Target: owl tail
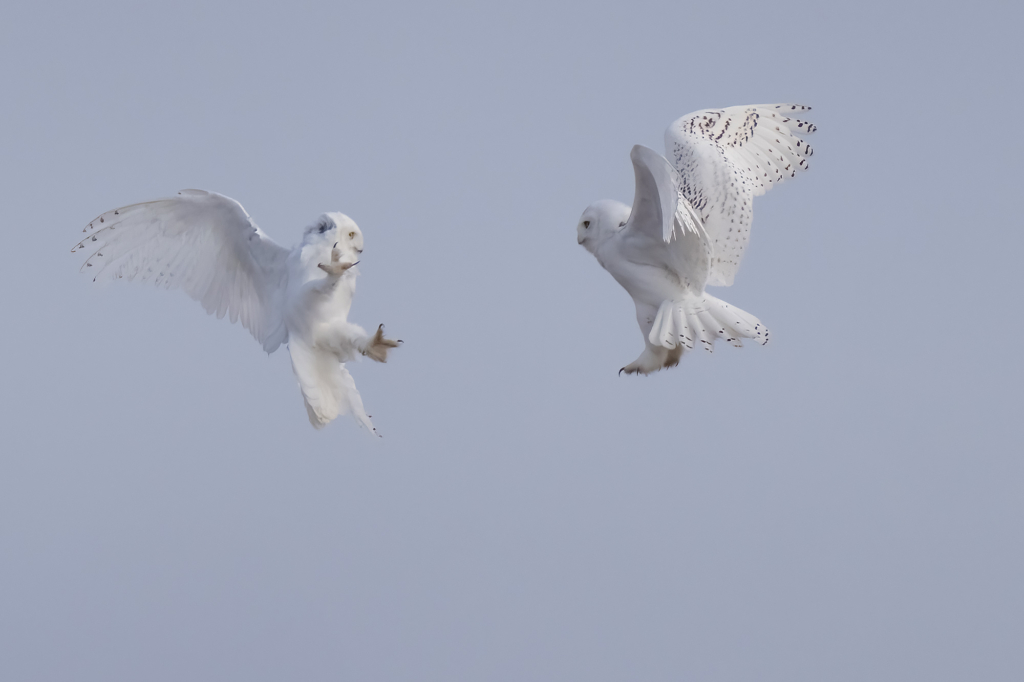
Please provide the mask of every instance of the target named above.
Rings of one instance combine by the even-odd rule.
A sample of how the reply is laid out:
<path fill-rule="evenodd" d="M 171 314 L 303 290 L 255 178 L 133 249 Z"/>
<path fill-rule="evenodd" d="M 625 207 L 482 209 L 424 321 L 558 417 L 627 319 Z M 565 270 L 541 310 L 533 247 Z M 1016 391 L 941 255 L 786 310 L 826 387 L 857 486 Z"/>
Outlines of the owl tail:
<path fill-rule="evenodd" d="M 350 374 L 334 353 L 320 349 L 312 348 L 297 340 L 290 338 L 289 347 L 293 370 L 298 380 L 310 422 L 315 428 L 320 429 L 340 415 L 351 414 L 359 424 L 376 434 L 376 430 L 365 411 L 360 395 Z"/>
<path fill-rule="evenodd" d="M 715 339 L 721 339 L 737 347 L 742 347 L 742 339 L 751 339 L 763 345 L 769 341 L 769 330 L 754 316 L 711 295 L 705 293 L 698 296 L 690 296 L 680 300 L 664 301 L 659 309 L 648 338 L 652 345 L 672 349 L 680 347 L 683 351 L 701 347 L 712 353 Z"/>

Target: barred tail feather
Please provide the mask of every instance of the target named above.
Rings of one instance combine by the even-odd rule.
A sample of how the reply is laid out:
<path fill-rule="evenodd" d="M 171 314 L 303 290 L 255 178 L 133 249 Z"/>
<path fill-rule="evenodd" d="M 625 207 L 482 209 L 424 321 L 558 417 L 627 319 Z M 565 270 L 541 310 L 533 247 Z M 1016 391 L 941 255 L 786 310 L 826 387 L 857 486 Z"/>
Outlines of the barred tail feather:
<path fill-rule="evenodd" d="M 690 297 L 680 300 L 663 302 L 658 311 L 648 339 L 652 345 L 671 349 L 681 345 L 685 350 L 700 347 L 712 352 L 715 340 L 721 339 L 737 347 L 742 346 L 742 339 L 752 339 L 763 345 L 768 342 L 769 331 L 755 316 L 706 293 L 699 297 Z"/>
<path fill-rule="evenodd" d="M 768 342 L 768 331 L 756 317 L 717 298 L 705 293 L 698 296 L 686 296 L 682 299 L 665 301 L 659 306 L 652 323 L 649 310 L 638 306 L 638 320 L 643 328 L 645 318 L 651 326 L 644 352 L 637 359 L 619 370 L 628 374 L 646 374 L 677 365 L 682 354 L 699 347 L 713 353 L 714 342 L 719 339 L 738 347 L 742 346 L 742 339 L 752 339 L 763 345 Z"/>
<path fill-rule="evenodd" d="M 714 338 L 708 331 L 700 318 L 700 309 L 692 311 L 688 311 L 687 319 L 690 330 L 694 333 L 696 342 L 695 347 L 704 349 L 709 352 L 713 352 L 713 346 Z"/>
<path fill-rule="evenodd" d="M 708 312 L 732 334 L 733 338 L 726 339 L 738 347 L 742 345 L 741 339 L 749 338 L 763 345 L 767 344 L 769 339 L 769 332 L 759 319 L 748 313 L 719 299 L 705 294 L 708 305 Z"/>

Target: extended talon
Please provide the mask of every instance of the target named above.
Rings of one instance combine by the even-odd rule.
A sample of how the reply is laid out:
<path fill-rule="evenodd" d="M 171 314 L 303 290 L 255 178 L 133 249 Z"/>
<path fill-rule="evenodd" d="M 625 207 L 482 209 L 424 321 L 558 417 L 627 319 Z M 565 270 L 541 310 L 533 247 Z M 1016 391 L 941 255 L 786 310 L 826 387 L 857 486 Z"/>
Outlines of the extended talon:
<path fill-rule="evenodd" d="M 358 263 L 358 261 L 353 263 L 335 263 L 327 264 L 319 263 L 318 267 L 331 275 L 340 276 L 349 269 Z"/>
<path fill-rule="evenodd" d="M 378 362 L 386 363 L 388 351 L 392 348 L 396 348 L 402 342 L 384 338 L 383 331 L 383 324 L 381 324 L 364 351 L 363 354 Z"/>
<path fill-rule="evenodd" d="M 341 252 L 336 248 L 337 244 L 335 244 L 335 248 L 332 248 L 331 261 L 329 264 L 319 263 L 318 267 L 333 276 L 340 276 L 346 271 L 360 262 L 358 261 L 351 263 L 340 263 Z"/>

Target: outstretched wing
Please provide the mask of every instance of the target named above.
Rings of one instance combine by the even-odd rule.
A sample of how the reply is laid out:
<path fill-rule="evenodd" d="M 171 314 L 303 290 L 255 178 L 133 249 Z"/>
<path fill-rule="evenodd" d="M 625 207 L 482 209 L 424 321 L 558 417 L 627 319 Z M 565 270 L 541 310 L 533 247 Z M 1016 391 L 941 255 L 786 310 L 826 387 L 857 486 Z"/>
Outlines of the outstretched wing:
<path fill-rule="evenodd" d="M 201 190 L 182 190 L 176 197 L 131 205 L 101 214 L 82 231 L 88 235 L 73 248 L 73 252 L 96 247 L 81 268 L 96 280 L 125 278 L 146 281 L 169 288 L 180 288 L 218 318 L 228 315 L 232 323 L 239 320 L 270 353 L 288 338 L 283 316 L 283 296 L 287 273 L 286 260 L 289 252 L 272 241 L 259 229 L 239 203 L 223 195 Z"/>
<path fill-rule="evenodd" d="M 752 217 L 752 200 L 788 177 L 795 177 L 797 171 L 806 169 L 813 149 L 796 135 L 806 135 L 816 130 L 814 125 L 792 117 L 811 108 L 793 104 L 741 106 L 694 112 L 677 120 L 665 131 L 666 155 L 679 174 L 682 193 L 699 214 L 714 250 L 708 284 L 728 286 L 732 284 L 748 241 Z"/>
<path fill-rule="evenodd" d="M 702 292 L 708 275 L 711 250 L 707 236 L 700 223 L 700 218 L 680 191 L 680 177 L 666 159 L 647 147 L 635 145 L 630 154 L 635 174 L 635 190 L 633 206 L 628 220 L 622 231 L 623 254 L 632 261 L 664 268 L 678 276 L 682 285 L 696 293 Z"/>

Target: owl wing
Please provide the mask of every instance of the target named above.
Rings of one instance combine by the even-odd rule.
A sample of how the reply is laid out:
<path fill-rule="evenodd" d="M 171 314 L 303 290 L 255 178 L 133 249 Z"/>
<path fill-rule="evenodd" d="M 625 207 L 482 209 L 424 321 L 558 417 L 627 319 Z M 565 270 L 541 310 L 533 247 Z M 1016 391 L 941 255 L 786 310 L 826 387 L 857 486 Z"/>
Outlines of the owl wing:
<path fill-rule="evenodd" d="M 167 288 L 180 288 L 218 318 L 228 315 L 232 323 L 238 320 L 270 353 L 288 339 L 283 317 L 283 295 L 287 277 L 286 260 L 290 252 L 276 244 L 256 225 L 238 202 L 220 194 L 199 190 L 183 190 L 175 197 L 131 205 L 102 214 L 83 230 L 87 236 L 73 248 L 73 252 L 95 247 L 80 269 L 92 275 L 94 281 L 121 278 L 148 281 Z"/>
<path fill-rule="evenodd" d="M 665 132 L 666 155 L 679 174 L 681 192 L 700 216 L 713 248 L 709 285 L 732 285 L 748 241 L 752 217 L 752 200 L 786 179 L 808 168 L 807 159 L 812 153 L 812 148 L 797 136 L 813 133 L 815 126 L 791 116 L 810 110 L 806 106 L 790 104 L 741 106 L 695 112 L 678 119 Z"/>
<path fill-rule="evenodd" d="M 679 175 L 666 159 L 647 147 L 635 145 L 630 154 L 635 174 L 635 190 L 633 206 L 628 220 L 622 231 L 623 254 L 634 262 L 667 268 L 678 276 L 685 287 L 697 293 L 702 292 L 709 272 L 711 248 L 699 217 L 681 192 Z"/>

